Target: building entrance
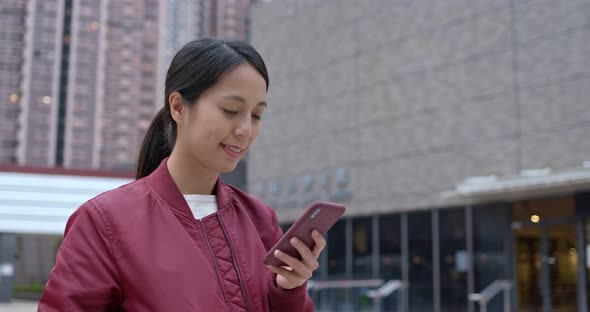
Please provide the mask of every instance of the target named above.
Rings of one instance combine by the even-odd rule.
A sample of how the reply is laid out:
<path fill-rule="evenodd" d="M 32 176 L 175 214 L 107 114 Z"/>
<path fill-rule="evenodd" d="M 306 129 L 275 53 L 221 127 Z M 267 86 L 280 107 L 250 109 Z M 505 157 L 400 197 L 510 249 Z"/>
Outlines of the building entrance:
<path fill-rule="evenodd" d="M 579 262 L 578 252 L 586 252 L 578 250 L 578 239 L 583 239 L 577 237 L 575 211 L 572 197 L 515 203 L 513 211 L 515 246 L 515 253 L 516 293 L 518 297 L 518 311 L 531 312 L 535 311 L 554 312 L 579 311 L 577 304 L 578 290 L 578 265 L 584 265 Z"/>

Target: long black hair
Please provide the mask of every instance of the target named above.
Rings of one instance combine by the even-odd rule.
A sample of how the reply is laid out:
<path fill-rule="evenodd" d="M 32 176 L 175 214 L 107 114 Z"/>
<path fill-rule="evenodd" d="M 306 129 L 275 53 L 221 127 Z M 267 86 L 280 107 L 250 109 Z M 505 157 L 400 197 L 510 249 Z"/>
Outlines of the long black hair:
<path fill-rule="evenodd" d="M 148 175 L 158 167 L 162 160 L 170 155 L 176 140 L 176 124 L 172 118 L 169 105 L 169 96 L 174 92 L 180 92 L 186 105 L 193 106 L 202 93 L 217 83 L 221 75 L 241 64 L 247 63 L 255 67 L 265 80 L 267 89 L 269 85 L 269 77 L 264 61 L 257 51 L 249 44 L 243 41 L 227 39 L 215 39 L 207 38 L 190 42 L 180 49 L 173 59 L 167 73 L 165 85 L 165 97 L 164 106 L 156 115 L 150 125 L 142 143 L 136 173 L 136 180 Z"/>

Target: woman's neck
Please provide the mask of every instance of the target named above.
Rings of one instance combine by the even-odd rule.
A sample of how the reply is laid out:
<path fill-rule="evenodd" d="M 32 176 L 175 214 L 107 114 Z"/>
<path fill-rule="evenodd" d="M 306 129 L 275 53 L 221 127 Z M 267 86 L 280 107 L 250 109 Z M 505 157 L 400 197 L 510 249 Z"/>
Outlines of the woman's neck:
<path fill-rule="evenodd" d="M 203 168 L 200 163 L 186 159 L 179 153 L 175 153 L 173 149 L 167 163 L 168 169 L 172 178 L 183 195 L 192 194 L 211 195 L 213 193 L 219 173 Z"/>

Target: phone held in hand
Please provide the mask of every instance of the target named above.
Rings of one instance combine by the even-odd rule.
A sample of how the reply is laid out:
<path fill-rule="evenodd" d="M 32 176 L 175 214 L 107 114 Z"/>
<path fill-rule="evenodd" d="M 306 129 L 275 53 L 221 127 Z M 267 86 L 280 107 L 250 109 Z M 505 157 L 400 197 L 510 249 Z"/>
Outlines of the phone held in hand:
<path fill-rule="evenodd" d="M 311 249 L 312 249 L 315 243 L 310 233 L 315 229 L 319 231 L 324 236 L 343 214 L 345 211 L 345 206 L 340 204 L 328 202 L 315 202 L 307 208 L 303 215 L 294 223 L 274 246 L 270 250 L 263 259 L 264 264 L 278 266 L 287 266 L 283 262 L 275 257 L 274 253 L 277 249 L 282 251 L 297 259 L 301 260 L 299 253 L 290 243 L 291 238 L 296 237 Z"/>

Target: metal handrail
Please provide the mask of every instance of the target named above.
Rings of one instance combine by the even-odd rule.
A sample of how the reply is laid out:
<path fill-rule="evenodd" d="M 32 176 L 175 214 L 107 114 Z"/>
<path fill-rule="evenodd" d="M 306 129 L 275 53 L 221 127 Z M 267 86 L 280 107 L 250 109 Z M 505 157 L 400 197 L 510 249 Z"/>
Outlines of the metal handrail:
<path fill-rule="evenodd" d="M 394 292 L 399 289 L 404 285 L 402 281 L 400 280 L 390 280 L 379 288 L 375 290 L 371 290 L 367 291 L 367 295 L 371 298 L 383 298 L 388 296 Z"/>
<path fill-rule="evenodd" d="M 399 290 L 398 311 L 406 311 L 405 307 L 406 305 L 404 299 L 405 299 L 403 289 L 405 289 L 408 284 L 400 280 L 390 280 L 386 282 L 382 279 L 367 279 L 365 280 L 339 280 L 319 281 L 309 280 L 307 284 L 308 291 L 319 291 L 325 289 L 354 288 L 375 287 L 380 287 L 376 289 L 367 291 L 366 295 L 374 300 L 374 311 L 381 311 L 381 300 L 386 297 Z"/>
<path fill-rule="evenodd" d="M 390 295 L 399 289 L 398 307 L 398 311 L 406 311 L 405 306 L 403 298 L 403 292 L 402 290 L 406 287 L 406 283 L 400 280 L 390 280 L 378 289 L 367 291 L 367 296 L 374 299 L 374 311 L 381 311 L 381 300 L 386 297 Z"/>
<path fill-rule="evenodd" d="M 510 312 L 510 290 L 512 287 L 512 282 L 508 280 L 496 280 L 479 293 L 475 293 L 469 294 L 468 299 L 479 303 L 481 312 L 487 312 L 487 306 L 488 302 L 500 292 L 503 291 L 504 293 L 504 312 Z"/>
<path fill-rule="evenodd" d="M 310 290 L 332 289 L 343 288 L 347 288 L 374 287 L 378 287 L 384 284 L 384 280 L 380 279 L 368 279 L 366 280 L 337 280 L 319 281 L 309 280 L 307 283 L 307 289 Z"/>
<path fill-rule="evenodd" d="M 381 287 L 384 283 L 384 279 L 365 279 L 363 280 L 335 280 L 321 281 L 309 280 L 307 283 L 307 287 L 309 291 L 320 292 L 318 291 L 329 289 L 357 288 L 374 287 Z"/>

